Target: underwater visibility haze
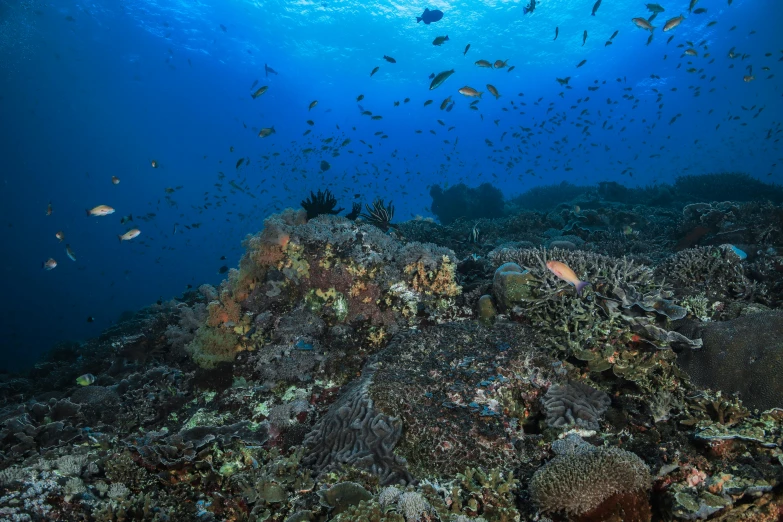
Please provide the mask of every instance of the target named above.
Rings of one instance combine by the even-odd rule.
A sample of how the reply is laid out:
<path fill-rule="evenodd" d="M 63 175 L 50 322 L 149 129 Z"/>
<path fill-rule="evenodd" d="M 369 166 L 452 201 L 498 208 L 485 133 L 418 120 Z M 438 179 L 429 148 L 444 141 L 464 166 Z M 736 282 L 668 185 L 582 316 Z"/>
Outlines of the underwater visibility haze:
<path fill-rule="evenodd" d="M 780 520 L 783 515 L 783 145 L 783 3 L 773 0 L 542 0 L 447 2 L 97 0 L 92 2 L 0 0 L 0 217 L 4 252 L 0 382 L 0 520 L 506 521 L 523 520 Z"/>

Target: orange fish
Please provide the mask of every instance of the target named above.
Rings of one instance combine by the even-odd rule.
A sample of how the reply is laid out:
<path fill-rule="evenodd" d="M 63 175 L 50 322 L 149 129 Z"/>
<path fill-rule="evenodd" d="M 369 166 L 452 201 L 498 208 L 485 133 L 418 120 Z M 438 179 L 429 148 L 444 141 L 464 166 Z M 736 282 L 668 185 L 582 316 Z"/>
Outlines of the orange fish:
<path fill-rule="evenodd" d="M 546 263 L 548 269 L 559 278 L 575 286 L 578 295 L 580 296 L 584 287 L 591 283 L 584 281 L 580 281 L 574 271 L 564 263 L 557 261 L 551 260 Z"/>
<path fill-rule="evenodd" d="M 86 210 L 87 216 L 104 216 L 112 214 L 115 212 L 115 209 L 106 205 L 99 205 L 91 209 Z"/>
<path fill-rule="evenodd" d="M 120 242 L 125 241 L 127 241 L 135 238 L 139 236 L 141 232 L 140 231 L 139 229 L 133 228 L 135 229 L 128 230 L 125 234 L 119 235 L 118 236 Z"/>

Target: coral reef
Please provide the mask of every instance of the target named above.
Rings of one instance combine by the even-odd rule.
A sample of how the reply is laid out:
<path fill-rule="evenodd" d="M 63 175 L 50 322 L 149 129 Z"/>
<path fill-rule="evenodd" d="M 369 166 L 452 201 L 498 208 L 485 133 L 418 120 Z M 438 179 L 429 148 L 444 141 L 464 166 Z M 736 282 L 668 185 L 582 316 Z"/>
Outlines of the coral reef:
<path fill-rule="evenodd" d="M 502 192 L 487 182 L 475 188 L 470 188 L 461 183 L 452 186 L 445 190 L 438 185 L 430 187 L 430 195 L 432 199 L 431 212 L 436 215 L 442 224 L 448 225 L 459 219 L 474 221 L 481 218 L 495 218 L 503 216 L 504 202 Z"/>
<path fill-rule="evenodd" d="M 731 174 L 682 178 L 674 184 L 637 188 L 607 182 L 595 187 L 543 186 L 504 204 L 504 216 L 436 222 L 423 218 L 391 224 L 393 206 L 377 200 L 362 218 L 355 203 L 350 219 L 334 215 L 336 204 L 327 193 L 313 194 L 308 203 L 323 207 L 316 214 L 290 209 L 265 219 L 263 230 L 244 241 L 245 253 L 219 286 L 205 285 L 131 313 L 91 340 L 60 343 L 26 374 L 0 373 L 0 520 L 91 520 L 327 522 L 515 522 L 525 520 L 776 520 L 783 511 L 783 417 L 780 338 L 783 333 L 783 210 L 776 204 L 777 188 Z M 552 259 L 566 264 L 589 285 L 581 295 L 545 266 Z M 463 188 L 446 193 L 479 198 L 478 192 Z M 748 181 L 732 200 L 728 186 Z"/>

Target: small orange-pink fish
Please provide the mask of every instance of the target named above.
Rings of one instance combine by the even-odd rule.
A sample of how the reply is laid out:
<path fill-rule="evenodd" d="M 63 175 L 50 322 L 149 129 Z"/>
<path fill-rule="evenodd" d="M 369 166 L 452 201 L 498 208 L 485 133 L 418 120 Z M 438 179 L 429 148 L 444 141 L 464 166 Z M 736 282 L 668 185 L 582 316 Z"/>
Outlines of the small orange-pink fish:
<path fill-rule="evenodd" d="M 120 242 L 125 241 L 127 241 L 135 238 L 139 236 L 141 232 L 140 231 L 139 229 L 135 228 L 128 231 L 124 234 L 118 236 Z"/>
<path fill-rule="evenodd" d="M 580 281 L 574 271 L 564 263 L 557 261 L 551 260 L 546 263 L 548 269 L 559 278 L 575 286 L 578 295 L 581 296 L 583 288 L 591 283 L 584 281 Z"/>
<path fill-rule="evenodd" d="M 86 210 L 87 216 L 106 216 L 114 213 L 116 211 L 112 207 L 105 205 L 99 205 L 91 209 Z"/>

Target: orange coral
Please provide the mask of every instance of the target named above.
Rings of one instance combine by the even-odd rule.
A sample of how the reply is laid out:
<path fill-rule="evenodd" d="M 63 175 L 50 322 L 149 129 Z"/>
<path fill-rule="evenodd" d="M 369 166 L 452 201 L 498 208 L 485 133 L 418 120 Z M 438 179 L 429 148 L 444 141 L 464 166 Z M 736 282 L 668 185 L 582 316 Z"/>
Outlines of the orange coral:
<path fill-rule="evenodd" d="M 461 287 L 456 283 L 455 276 L 456 267 L 451 261 L 448 256 L 443 255 L 441 264 L 436 272 L 428 270 L 422 260 L 416 262 L 408 265 L 404 269 L 405 274 L 413 275 L 411 285 L 415 291 L 427 294 L 433 294 L 451 297 L 461 294 Z"/>
<path fill-rule="evenodd" d="M 208 312 L 207 326 L 214 327 L 231 322 L 235 323 L 239 322 L 241 315 L 241 307 L 234 299 L 229 291 L 225 290 L 220 294 L 220 301 L 213 301 L 207 306 Z"/>

